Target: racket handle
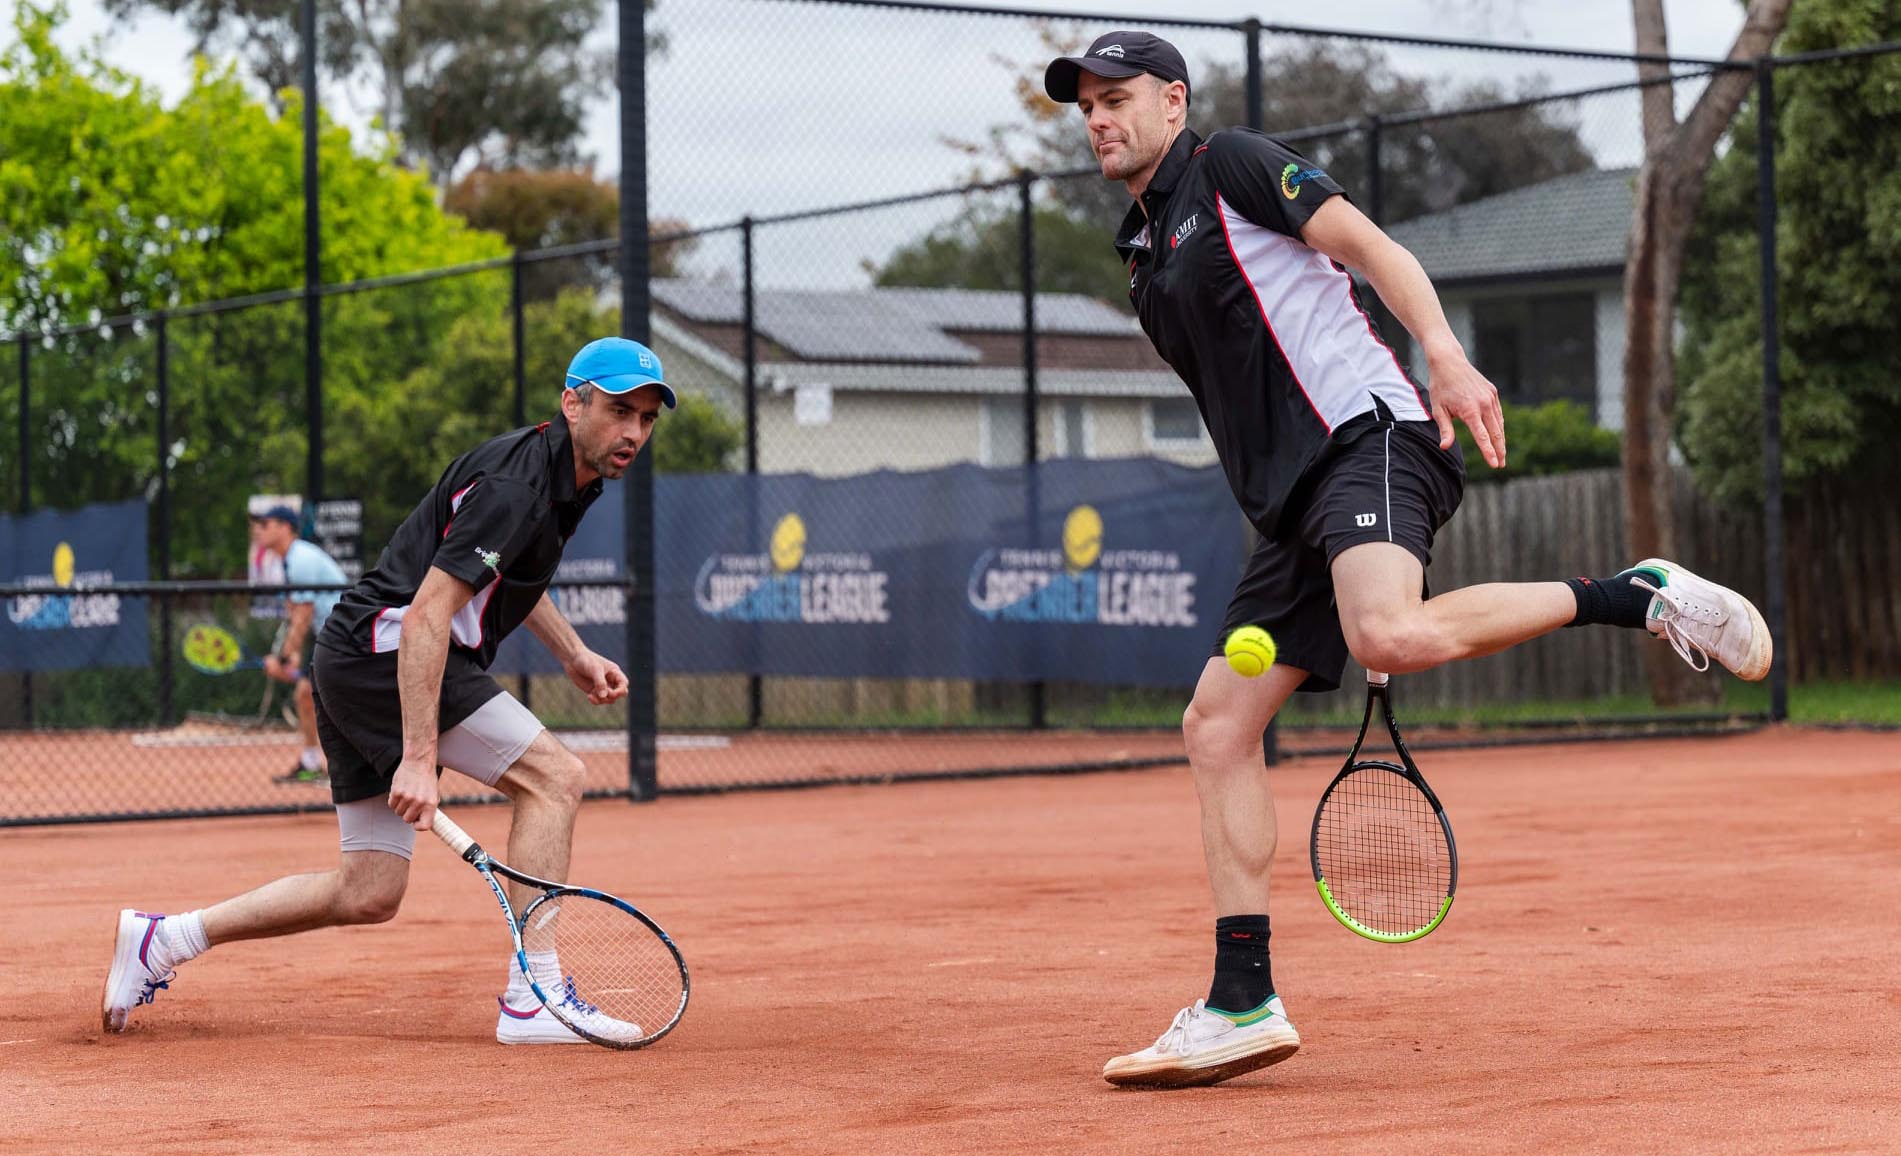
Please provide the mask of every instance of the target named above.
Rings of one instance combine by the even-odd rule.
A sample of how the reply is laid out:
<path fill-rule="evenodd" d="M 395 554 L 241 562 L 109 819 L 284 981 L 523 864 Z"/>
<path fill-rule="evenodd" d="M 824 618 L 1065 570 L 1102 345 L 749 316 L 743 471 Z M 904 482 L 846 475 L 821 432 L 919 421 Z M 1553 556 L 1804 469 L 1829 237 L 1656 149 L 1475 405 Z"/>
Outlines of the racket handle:
<path fill-rule="evenodd" d="M 476 846 L 475 840 L 447 816 L 439 807 L 433 818 L 431 830 L 458 855 L 467 858 L 470 849 Z"/>
<path fill-rule="evenodd" d="M 1389 680 L 1389 674 L 1367 670 L 1367 679 L 1369 686 L 1378 687 L 1383 687 L 1387 685 Z"/>

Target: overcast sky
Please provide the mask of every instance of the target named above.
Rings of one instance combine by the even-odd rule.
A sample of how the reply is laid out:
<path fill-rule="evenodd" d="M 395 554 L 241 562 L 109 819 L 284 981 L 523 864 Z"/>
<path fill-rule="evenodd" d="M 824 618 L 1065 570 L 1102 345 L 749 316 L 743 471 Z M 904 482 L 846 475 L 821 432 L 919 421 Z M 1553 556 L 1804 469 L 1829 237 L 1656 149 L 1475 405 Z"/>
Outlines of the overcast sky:
<path fill-rule="evenodd" d="M 649 200 L 653 212 L 703 225 L 941 187 L 962 181 L 972 163 L 944 143 L 946 137 L 976 138 L 1019 116 L 1008 61 L 1032 62 L 1044 55 L 1030 21 L 753 0 L 662 0 L 648 19 L 668 36 L 668 50 L 649 67 Z M 1630 8 L 1623 0 L 1365 0 L 1335 9 L 1226 0 L 1089 0 L 1038 5 L 1049 10 L 1132 14 L 1164 10 L 1179 18 L 1230 21 L 1256 15 L 1265 22 L 1624 51 L 1631 45 Z M 759 231 L 761 283 L 841 286 L 864 283 L 860 264 L 925 231 L 960 207 L 953 200 Z M 152 83 L 169 103 L 188 84 L 190 39 L 181 22 L 160 14 L 114 24 L 95 0 L 70 0 L 73 15 L 63 39 L 69 48 L 99 37 L 110 62 Z M 1631 80 L 1628 66 L 1475 52 L 1393 48 L 1390 57 L 1401 71 L 1442 80 L 1496 79 L 1508 89 L 1539 76 L 1554 90 Z M 1673 51 L 1681 55 L 1721 55 L 1742 23 L 1738 0 L 1665 0 Z M 1576 108 L 1577 123 L 1603 164 L 1627 163 L 1636 130 L 1625 107 L 1605 99 Z M 619 172 L 618 104 L 611 86 L 590 107 L 585 147 L 605 175 Z M 1239 56 L 1241 38 L 1225 31 L 1158 28 L 1182 48 L 1193 70 Z M 703 243 L 692 266 L 711 276 L 736 265 L 737 240 L 715 237 Z M 333 116 L 360 128 L 369 118 L 360 96 L 326 84 L 323 99 Z M 610 51 L 615 39 L 612 4 L 603 4 L 598 45 Z M 1093 20 L 1072 26 L 1092 36 L 1115 25 Z"/>

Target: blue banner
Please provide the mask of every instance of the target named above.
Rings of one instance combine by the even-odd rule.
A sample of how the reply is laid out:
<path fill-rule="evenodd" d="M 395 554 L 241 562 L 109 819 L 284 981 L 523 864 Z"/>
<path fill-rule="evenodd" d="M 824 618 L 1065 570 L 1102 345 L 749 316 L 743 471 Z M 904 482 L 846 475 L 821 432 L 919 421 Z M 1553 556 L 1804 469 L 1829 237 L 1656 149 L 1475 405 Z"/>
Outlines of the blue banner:
<path fill-rule="evenodd" d="M 88 588 L 147 580 L 147 527 L 145 502 L 139 501 L 94 505 L 73 511 L 46 511 L 15 517 L 0 516 L 0 583 L 33 587 L 33 593 L 5 598 L 5 615 L 0 617 L 0 672 L 28 672 L 149 665 L 151 658 L 146 599 L 87 592 Z"/>
<path fill-rule="evenodd" d="M 835 677 L 1075 681 L 1119 685 L 1192 685 L 1210 653 L 1243 558 L 1246 531 L 1218 469 L 1191 469 L 1152 459 L 1058 460 L 1027 471 L 963 465 L 925 472 L 883 472 L 836 479 L 799 475 L 693 475 L 656 478 L 657 642 L 660 672 Z M 610 485 L 567 545 L 558 580 L 622 575 L 623 487 Z M 624 654 L 623 596 L 619 588 L 558 588 L 551 594 L 590 647 L 618 662 Z M 557 664 L 528 631 L 507 639 L 493 668 L 499 672 L 553 672 Z"/>

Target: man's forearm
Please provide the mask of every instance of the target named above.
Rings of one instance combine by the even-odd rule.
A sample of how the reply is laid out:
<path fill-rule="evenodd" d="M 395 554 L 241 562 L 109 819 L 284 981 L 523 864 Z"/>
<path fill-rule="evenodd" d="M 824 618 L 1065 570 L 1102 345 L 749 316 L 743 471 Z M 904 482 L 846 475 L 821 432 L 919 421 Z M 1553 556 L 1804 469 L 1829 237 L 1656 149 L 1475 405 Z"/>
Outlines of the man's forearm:
<path fill-rule="evenodd" d="M 1465 358 L 1465 353 L 1447 321 L 1437 294 L 1424 270 L 1410 252 L 1395 242 L 1387 241 L 1375 249 L 1362 271 L 1385 305 L 1420 345 L 1429 363 L 1449 357 Z"/>
<path fill-rule="evenodd" d="M 564 665 L 587 648 L 573 627 L 554 605 L 545 591 L 525 621 L 530 630 L 554 655 Z"/>
<path fill-rule="evenodd" d="M 440 690 L 450 641 L 450 623 L 413 613 L 404 620 L 398 662 L 398 680 L 404 742 L 403 758 L 434 762 L 438 738 Z"/>
<path fill-rule="evenodd" d="M 314 605 L 306 602 L 292 602 L 289 607 L 286 635 L 280 654 L 287 656 L 301 655 L 304 642 L 314 615 Z"/>

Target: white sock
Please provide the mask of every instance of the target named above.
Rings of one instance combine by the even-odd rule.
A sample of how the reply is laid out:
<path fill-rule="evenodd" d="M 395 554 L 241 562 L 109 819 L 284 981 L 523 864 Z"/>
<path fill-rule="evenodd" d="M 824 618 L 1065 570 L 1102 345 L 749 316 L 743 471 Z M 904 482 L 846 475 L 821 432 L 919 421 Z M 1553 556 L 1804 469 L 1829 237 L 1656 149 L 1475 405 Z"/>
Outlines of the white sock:
<path fill-rule="evenodd" d="M 321 748 L 317 746 L 307 746 L 302 749 L 300 757 L 300 766 L 306 770 L 316 770 L 322 766 L 322 755 Z"/>
<path fill-rule="evenodd" d="M 543 989 L 551 994 L 557 990 L 562 980 L 557 953 L 553 951 L 526 953 L 535 979 Z M 527 977 L 523 975 L 515 958 L 511 956 L 509 964 L 509 993 L 530 995 L 530 986 Z"/>
<path fill-rule="evenodd" d="M 184 914 L 169 916 L 160 922 L 156 939 L 161 939 L 171 968 L 187 962 L 209 949 L 209 944 L 202 920 L 202 910 L 195 910 Z"/>

